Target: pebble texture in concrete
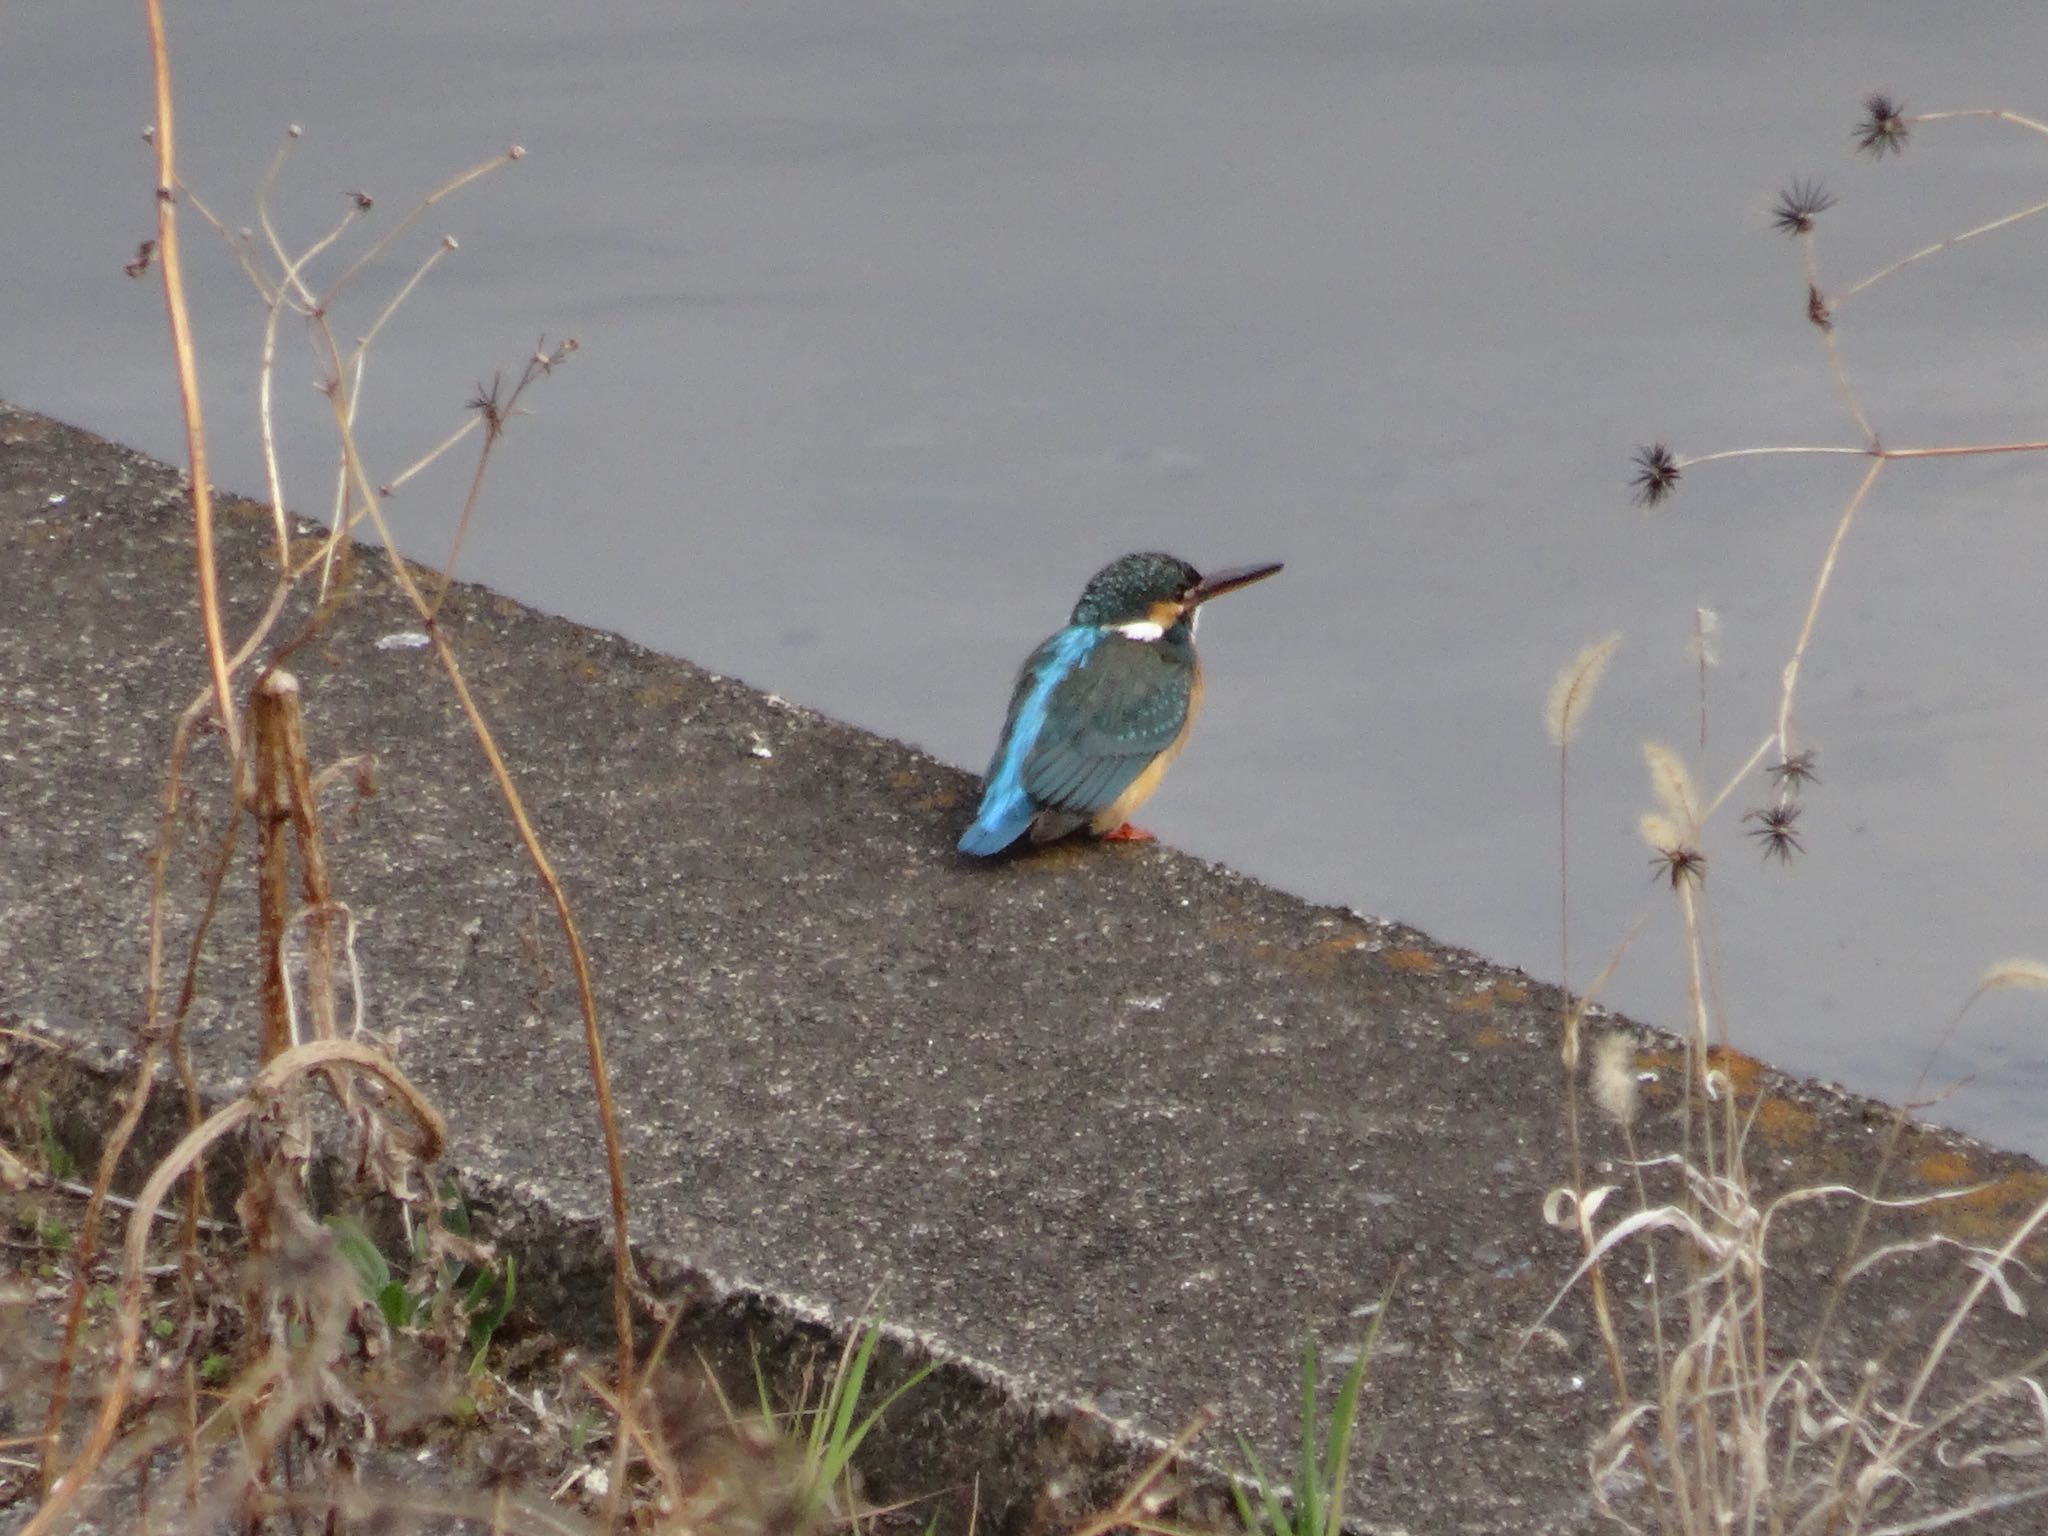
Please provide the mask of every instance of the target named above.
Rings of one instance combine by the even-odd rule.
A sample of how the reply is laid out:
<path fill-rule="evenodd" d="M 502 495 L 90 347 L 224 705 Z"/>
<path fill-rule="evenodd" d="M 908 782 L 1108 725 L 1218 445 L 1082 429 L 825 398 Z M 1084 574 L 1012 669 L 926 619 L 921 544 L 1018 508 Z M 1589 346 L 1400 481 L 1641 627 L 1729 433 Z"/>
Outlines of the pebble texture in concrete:
<path fill-rule="evenodd" d="M 1565 1168 L 1553 991 L 1398 925 L 1312 906 L 1161 846 L 1074 846 L 987 866 L 953 853 L 975 786 L 960 770 L 623 641 L 458 585 L 442 618 L 578 909 L 595 965 L 630 1166 L 635 1238 L 652 1273 L 716 1299 L 745 1296 L 843 1321 L 882 1291 L 890 1318 L 1023 1400 L 1079 1404 L 1109 1432 L 1166 1436 L 1204 1403 L 1284 1462 L 1303 1334 L 1342 1345 L 1401 1266 L 1369 1402 L 1353 1508 L 1386 1530 L 1560 1532 L 1591 1526 L 1582 1455 L 1605 1411 L 1602 1368 L 1574 1301 L 1555 1317 L 1561 1333 L 1515 1348 L 1577 1259 L 1576 1241 L 1542 1225 L 1541 1199 Z M 549 912 L 433 655 L 400 638 L 418 626 L 369 550 L 356 559 L 346 605 L 294 659 L 316 761 L 374 752 L 381 792 L 328 798 L 336 888 L 358 916 L 368 1021 L 449 1117 L 457 1168 L 496 1196 L 509 1231 L 564 1246 L 521 1259 L 557 1323 L 602 1339 L 605 1184 L 573 994 Z M 203 685 L 188 517 L 172 471 L 46 419 L 0 407 L 0 1018 L 113 1062 L 138 1016 L 147 871 L 173 718 Z M 256 995 L 246 840 L 209 958 L 193 1036 L 209 1084 L 230 1086 L 251 1066 Z M 1759 1156 L 1789 1177 L 1861 1167 L 1883 1117 L 1860 1100 L 1776 1081 Z M 267 597 L 268 513 L 238 502 L 224 509 L 221 563 L 237 635 Z M 1967 1176 L 2001 1180 L 1996 1222 L 2029 1204 L 2039 1171 L 1956 1139 L 1939 1140 Z M 192 766 L 205 818 L 223 815 L 222 752 L 206 738 Z M 198 888 L 189 856 L 174 886 L 173 954 L 189 937 Z M 1669 1097 L 1653 1086 L 1646 1138 L 1670 1130 Z M 1821 1231 L 1810 1272 L 1833 1258 Z"/>

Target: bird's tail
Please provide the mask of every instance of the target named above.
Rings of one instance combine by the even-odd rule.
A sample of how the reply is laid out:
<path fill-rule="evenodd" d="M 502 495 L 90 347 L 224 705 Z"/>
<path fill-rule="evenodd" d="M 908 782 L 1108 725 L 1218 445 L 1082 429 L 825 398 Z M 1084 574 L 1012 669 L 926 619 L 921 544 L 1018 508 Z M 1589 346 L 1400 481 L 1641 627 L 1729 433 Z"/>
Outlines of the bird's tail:
<path fill-rule="evenodd" d="M 959 850 L 975 857 L 989 857 L 1006 849 L 1025 833 L 1037 810 L 1019 789 L 1006 794 L 986 796 L 976 819 L 957 843 Z"/>

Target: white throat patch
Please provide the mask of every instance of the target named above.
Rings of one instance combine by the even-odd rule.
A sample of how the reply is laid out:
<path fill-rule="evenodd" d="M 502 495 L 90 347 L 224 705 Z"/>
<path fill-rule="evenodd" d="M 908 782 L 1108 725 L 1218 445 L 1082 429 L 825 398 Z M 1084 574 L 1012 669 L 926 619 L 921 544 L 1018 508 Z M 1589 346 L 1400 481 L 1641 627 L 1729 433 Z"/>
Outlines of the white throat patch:
<path fill-rule="evenodd" d="M 1150 621 L 1140 621 L 1111 627 L 1114 632 L 1128 639 L 1144 642 L 1156 642 L 1163 637 L 1165 630 L 1160 624 Z"/>

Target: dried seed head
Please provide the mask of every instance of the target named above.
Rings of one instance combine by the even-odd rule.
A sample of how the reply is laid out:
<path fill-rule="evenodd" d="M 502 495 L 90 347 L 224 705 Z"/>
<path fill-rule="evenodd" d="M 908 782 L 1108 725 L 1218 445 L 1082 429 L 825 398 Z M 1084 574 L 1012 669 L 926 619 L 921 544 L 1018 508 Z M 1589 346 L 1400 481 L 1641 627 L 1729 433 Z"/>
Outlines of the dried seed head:
<path fill-rule="evenodd" d="M 1575 658 L 1556 677 L 1551 688 L 1546 710 L 1546 725 L 1553 744 L 1563 746 L 1570 741 L 1599 681 L 1621 638 L 1618 631 L 1582 648 Z"/>
<path fill-rule="evenodd" d="M 1596 1104 L 1619 1126 L 1626 1127 L 1634 1123 L 1639 1109 L 1639 1088 L 1632 1042 L 1621 1032 L 1600 1035 L 1595 1047 L 1591 1075 L 1591 1091 Z"/>
<path fill-rule="evenodd" d="M 1700 605 L 1695 611 L 1695 625 L 1686 647 L 1687 656 L 1704 668 L 1718 666 L 1720 661 L 1716 639 L 1721 627 L 1718 611 Z"/>
<path fill-rule="evenodd" d="M 1977 991 L 1984 991 L 2016 988 L 2033 990 L 2048 989 L 2048 966 L 2038 961 L 2023 958 L 2001 962 L 1988 969 L 1980 980 Z"/>
<path fill-rule="evenodd" d="M 1639 831 L 1645 842 L 1655 851 L 1674 845 L 1682 839 L 1679 829 L 1668 817 L 1656 812 L 1648 812 L 1639 818 Z"/>
<path fill-rule="evenodd" d="M 1648 742 L 1643 747 L 1644 759 L 1650 775 L 1653 792 L 1660 810 L 1682 832 L 1697 827 L 1699 799 L 1684 760 L 1676 751 L 1660 743 Z"/>
<path fill-rule="evenodd" d="M 1859 150 L 1881 159 L 1887 154 L 1901 154 L 1907 142 L 1909 128 L 1903 104 L 1882 91 L 1870 93 L 1864 100 L 1864 114 L 1855 131 L 1855 141 Z"/>
<path fill-rule="evenodd" d="M 1765 859 L 1775 857 L 1782 863 L 1789 863 L 1794 855 L 1805 851 L 1796 831 L 1796 824 L 1801 809 L 1795 802 L 1785 801 L 1770 806 L 1752 809 L 1744 813 L 1743 821 L 1758 823 L 1748 829 L 1748 835 L 1758 839 Z"/>
<path fill-rule="evenodd" d="M 1674 890 L 1689 879 L 1696 887 L 1703 878 L 1707 856 L 1686 838 L 1677 824 L 1665 815 L 1651 811 L 1640 818 L 1639 831 L 1653 851 L 1654 878 L 1667 879 Z"/>
<path fill-rule="evenodd" d="M 1702 883 L 1707 859 L 1703 852 L 1687 843 L 1659 850 L 1653 857 L 1653 879 L 1667 879 L 1672 889 L 1676 890 L 1689 881 L 1696 889 Z"/>
<path fill-rule="evenodd" d="M 502 375 L 495 375 L 488 385 L 479 383 L 476 391 L 466 404 L 466 408 L 482 416 L 487 432 L 494 435 L 503 429 L 505 401 Z"/>
<path fill-rule="evenodd" d="M 1676 891 L 1689 880 L 1696 890 L 1706 878 L 1706 855 L 1690 844 L 1680 844 L 1675 848 L 1658 848 L 1656 857 L 1651 859 L 1651 880 L 1656 881 L 1671 881 L 1671 890 Z"/>
<path fill-rule="evenodd" d="M 1655 507 L 1673 492 L 1679 481 L 1681 472 L 1675 455 L 1664 443 L 1658 442 L 1638 449 L 1634 457 L 1635 471 L 1630 480 L 1632 498 L 1638 506 Z"/>
<path fill-rule="evenodd" d="M 1796 179 L 1783 189 L 1771 213 L 1772 226 L 1789 235 L 1802 236 L 1812 233 L 1815 217 L 1835 205 L 1836 200 L 1818 180 Z"/>
<path fill-rule="evenodd" d="M 1816 769 L 1817 755 L 1814 750 L 1808 749 L 1788 756 L 1766 770 L 1786 793 L 1795 793 L 1803 786 L 1820 784 Z"/>

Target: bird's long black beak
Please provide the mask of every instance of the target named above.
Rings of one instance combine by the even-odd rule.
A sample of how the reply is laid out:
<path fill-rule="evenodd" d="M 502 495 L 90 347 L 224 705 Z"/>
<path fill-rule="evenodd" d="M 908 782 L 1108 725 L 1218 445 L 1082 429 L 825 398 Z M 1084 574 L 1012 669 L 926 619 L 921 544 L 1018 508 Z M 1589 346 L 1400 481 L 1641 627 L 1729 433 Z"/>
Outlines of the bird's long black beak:
<path fill-rule="evenodd" d="M 1229 568 L 1202 578 L 1187 598 L 1187 606 L 1191 608 L 1222 594 L 1240 588 L 1268 577 L 1284 569 L 1281 562 L 1267 562 Z"/>

